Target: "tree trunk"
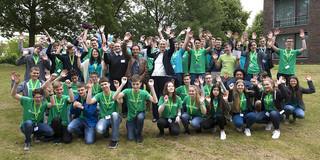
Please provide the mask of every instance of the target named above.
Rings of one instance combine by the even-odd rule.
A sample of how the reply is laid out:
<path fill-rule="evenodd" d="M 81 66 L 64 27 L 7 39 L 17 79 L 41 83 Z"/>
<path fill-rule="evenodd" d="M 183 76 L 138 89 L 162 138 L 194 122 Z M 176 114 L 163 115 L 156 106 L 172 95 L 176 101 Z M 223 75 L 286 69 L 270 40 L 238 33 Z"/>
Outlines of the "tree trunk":
<path fill-rule="evenodd" d="M 29 30 L 29 47 L 31 47 L 35 45 L 35 41 L 36 29 L 36 1 L 34 0 L 32 0 L 32 3 L 30 7 L 30 22 L 28 32 Z"/>

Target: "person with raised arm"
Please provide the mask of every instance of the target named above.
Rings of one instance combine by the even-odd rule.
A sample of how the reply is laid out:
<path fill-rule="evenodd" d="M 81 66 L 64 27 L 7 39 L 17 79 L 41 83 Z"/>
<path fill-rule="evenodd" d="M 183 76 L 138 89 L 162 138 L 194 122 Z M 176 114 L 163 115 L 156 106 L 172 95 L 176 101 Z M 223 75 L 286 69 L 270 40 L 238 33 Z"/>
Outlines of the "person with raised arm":
<path fill-rule="evenodd" d="M 150 86 L 152 96 L 146 91 L 145 90 L 141 90 L 140 87 L 142 83 L 139 76 L 138 75 L 134 75 L 131 79 L 132 83 L 132 88 L 128 89 L 126 89 L 121 92 L 122 88 L 126 85 L 127 81 L 127 78 L 125 77 L 122 78 L 122 82 L 120 86 L 114 94 L 112 98 L 115 99 L 119 99 L 123 98 L 127 99 L 128 112 L 127 123 L 126 121 L 127 134 L 128 140 L 131 141 L 136 140 L 137 143 L 141 143 L 143 139 L 142 136 L 142 132 L 144 124 L 144 120 L 146 116 L 145 113 L 145 107 L 146 109 L 145 102 L 147 100 L 149 100 L 154 103 L 158 103 L 158 101 L 154 88 L 154 82 L 151 78 L 149 81 L 149 88 Z M 118 84 L 119 86 L 119 82 L 115 82 L 117 86 Z"/>
<path fill-rule="evenodd" d="M 24 96 L 19 95 L 17 92 L 17 88 L 20 81 L 20 76 L 21 75 L 13 73 L 14 80 L 15 82 L 11 91 L 11 95 L 14 99 L 18 100 L 23 108 L 23 119 L 20 125 L 20 129 L 24 134 L 26 139 L 25 140 L 25 145 L 24 149 L 25 151 L 30 149 L 31 143 L 31 135 L 34 134 L 34 140 L 37 144 L 41 141 L 38 139 L 42 136 L 53 136 L 54 133 L 52 129 L 48 124 L 44 123 L 43 122 L 44 117 L 44 113 L 47 109 L 52 107 L 55 106 L 52 89 L 50 92 L 50 97 L 51 103 L 45 102 L 43 100 L 43 90 L 42 88 L 38 88 L 32 91 L 32 98 Z M 50 85 L 51 81 L 57 77 L 55 76 L 51 76 L 47 82 L 46 81 L 45 86 Z"/>

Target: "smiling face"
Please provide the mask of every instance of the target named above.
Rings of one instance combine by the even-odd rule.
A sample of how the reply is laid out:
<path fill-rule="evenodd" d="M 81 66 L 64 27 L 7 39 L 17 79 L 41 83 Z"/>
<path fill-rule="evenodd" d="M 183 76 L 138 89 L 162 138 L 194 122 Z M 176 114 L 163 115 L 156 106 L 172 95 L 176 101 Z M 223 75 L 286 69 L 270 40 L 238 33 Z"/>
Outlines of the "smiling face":
<path fill-rule="evenodd" d="M 218 97 L 218 96 L 220 92 L 219 88 L 217 87 L 213 88 L 212 89 L 212 94 L 215 96 L 213 97 Z"/>
<path fill-rule="evenodd" d="M 264 81 L 263 84 L 263 86 L 266 92 L 268 92 L 273 89 L 272 84 L 271 85 L 270 81 Z"/>
<path fill-rule="evenodd" d="M 77 89 L 79 96 L 82 96 L 80 97 L 85 98 L 87 90 L 85 87 L 77 87 Z"/>
<path fill-rule="evenodd" d="M 231 47 L 232 49 L 231 45 L 225 45 L 224 48 L 225 53 L 231 53 Z"/>
<path fill-rule="evenodd" d="M 194 87 L 190 87 L 188 91 L 189 96 L 192 98 L 194 98 L 196 94 L 196 89 Z"/>
<path fill-rule="evenodd" d="M 54 91 L 57 97 L 61 97 L 63 92 L 63 86 L 61 86 L 56 88 L 55 87 Z"/>
<path fill-rule="evenodd" d="M 73 55 L 76 51 L 77 48 L 75 46 L 70 49 L 68 49 L 68 52 Z"/>
<path fill-rule="evenodd" d="M 91 44 L 92 48 L 98 48 L 98 44 L 96 40 L 92 40 L 94 41 L 91 41 Z"/>
<path fill-rule="evenodd" d="M 110 89 L 110 83 L 108 82 L 102 82 L 101 84 L 100 82 L 101 89 L 104 91 L 109 91 Z"/>
<path fill-rule="evenodd" d="M 292 87 L 296 87 L 297 83 L 297 80 L 293 78 L 291 78 L 289 82 Z"/>
<path fill-rule="evenodd" d="M 41 48 L 39 47 L 35 47 L 34 50 L 33 54 L 38 55 L 40 54 L 41 50 Z"/>
<path fill-rule="evenodd" d="M 244 88 L 245 86 L 243 82 L 239 82 L 241 83 L 237 83 L 236 88 L 239 93 L 243 93 L 244 92 Z"/>
<path fill-rule="evenodd" d="M 77 83 L 78 81 L 78 76 L 76 75 L 72 76 L 71 79 L 72 83 Z"/>
<path fill-rule="evenodd" d="M 167 89 L 169 93 L 173 93 L 175 89 L 173 83 L 170 82 L 169 84 L 168 82 Z"/>
<path fill-rule="evenodd" d="M 206 75 L 205 74 L 205 79 L 206 85 L 212 85 L 212 83 L 213 79 L 211 74 L 209 75 L 210 74 Z"/>
<path fill-rule="evenodd" d="M 244 78 L 244 76 L 242 72 L 241 71 L 237 71 L 235 75 L 236 80 L 240 80 L 239 79 L 243 80 Z"/>
<path fill-rule="evenodd" d="M 41 94 L 35 94 L 33 98 L 32 98 L 37 106 L 41 104 L 43 97 Z"/>
<path fill-rule="evenodd" d="M 138 58 L 139 56 L 140 50 L 139 46 L 133 46 L 131 50 L 132 54 L 135 58 Z"/>
<path fill-rule="evenodd" d="M 179 46 L 178 42 L 173 43 L 175 44 L 175 50 L 178 50 Z"/>
<path fill-rule="evenodd" d="M 120 43 L 116 43 L 115 42 L 114 47 L 115 52 L 120 53 L 121 51 Z"/>
<path fill-rule="evenodd" d="M 251 52 L 252 51 L 256 51 L 257 47 L 257 44 L 254 42 L 253 42 L 250 47 Z"/>
<path fill-rule="evenodd" d="M 92 55 L 94 59 L 97 59 L 99 56 L 99 52 L 98 54 L 97 50 L 93 49 L 92 51 Z"/>
<path fill-rule="evenodd" d="M 266 39 L 265 38 L 261 38 L 259 41 L 259 43 L 261 47 L 265 47 L 266 45 Z"/>
<path fill-rule="evenodd" d="M 222 41 L 220 40 L 216 40 L 215 43 L 217 49 L 220 49 L 222 45 Z"/>
<path fill-rule="evenodd" d="M 134 92 L 137 93 L 139 90 L 142 83 L 143 82 L 137 81 L 133 82 L 131 84 Z"/>
<path fill-rule="evenodd" d="M 185 85 L 188 85 L 186 86 L 190 85 L 190 82 L 191 80 L 189 76 L 185 76 L 187 77 L 184 77 L 183 81 Z"/>
<path fill-rule="evenodd" d="M 293 39 L 291 38 L 287 38 L 285 44 L 287 49 L 291 49 L 293 44 Z"/>
<path fill-rule="evenodd" d="M 39 77 L 40 71 L 34 70 L 30 72 L 31 78 L 33 81 L 38 79 Z"/>
<path fill-rule="evenodd" d="M 162 54 L 166 49 L 166 42 L 163 40 L 161 40 L 159 44 L 159 47 Z"/>
<path fill-rule="evenodd" d="M 236 49 L 239 50 L 240 50 L 241 42 L 238 42 L 236 46 Z"/>
<path fill-rule="evenodd" d="M 197 40 L 195 40 L 195 49 L 198 50 L 200 49 L 201 45 L 201 41 Z"/>

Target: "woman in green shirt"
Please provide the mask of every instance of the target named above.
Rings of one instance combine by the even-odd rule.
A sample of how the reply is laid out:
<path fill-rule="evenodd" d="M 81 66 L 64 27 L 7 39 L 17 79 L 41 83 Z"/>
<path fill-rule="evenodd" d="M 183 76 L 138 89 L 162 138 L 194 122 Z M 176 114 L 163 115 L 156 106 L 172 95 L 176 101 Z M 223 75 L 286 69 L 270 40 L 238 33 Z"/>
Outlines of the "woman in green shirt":
<path fill-rule="evenodd" d="M 207 112 L 207 110 L 204 103 L 205 99 L 204 94 L 200 96 L 200 90 L 197 86 L 191 85 L 188 92 L 189 95 L 185 97 L 183 101 L 183 105 L 186 105 L 187 110 L 186 111 L 183 115 L 182 113 L 181 120 L 183 125 L 185 129 L 185 131 L 184 133 L 188 134 L 190 133 L 188 125 L 190 123 L 191 126 L 197 129 L 197 133 L 200 133 L 201 131 L 201 124 L 202 124 L 204 120 L 204 116 Z"/>
<path fill-rule="evenodd" d="M 180 126 L 179 126 L 181 114 L 182 103 L 181 99 L 177 94 L 173 83 L 171 82 L 167 82 L 164 87 L 163 94 L 164 95 L 160 97 L 158 104 L 159 108 L 158 109 L 159 115 L 161 115 L 161 118 L 157 121 L 157 125 L 160 131 L 158 138 L 163 137 L 164 133 L 164 128 L 169 128 L 170 135 L 179 135 L 180 133 Z"/>

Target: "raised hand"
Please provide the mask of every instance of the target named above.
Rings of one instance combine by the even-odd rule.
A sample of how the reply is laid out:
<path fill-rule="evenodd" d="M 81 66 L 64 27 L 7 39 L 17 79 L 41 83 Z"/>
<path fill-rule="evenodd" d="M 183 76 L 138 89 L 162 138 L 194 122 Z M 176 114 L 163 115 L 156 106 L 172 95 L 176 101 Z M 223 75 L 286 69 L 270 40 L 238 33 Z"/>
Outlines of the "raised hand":
<path fill-rule="evenodd" d="M 65 83 L 65 84 L 69 89 L 71 86 L 71 81 L 70 80 L 66 80 Z"/>
<path fill-rule="evenodd" d="M 195 78 L 194 85 L 199 86 L 199 81 L 200 80 L 196 79 Z"/>
<path fill-rule="evenodd" d="M 242 35 L 240 40 L 241 42 L 242 45 L 243 43 L 245 39 L 244 40 L 244 35 Z"/>
<path fill-rule="evenodd" d="M 217 73 L 216 76 L 216 81 L 220 83 L 221 82 L 222 82 L 221 78 Z"/>
<path fill-rule="evenodd" d="M 45 78 L 47 81 L 50 77 L 50 72 L 46 72 L 45 77 Z"/>
<path fill-rule="evenodd" d="M 50 78 L 51 81 L 57 78 L 57 74 L 55 73 L 53 73 Z M 49 72 L 49 74 L 50 74 L 50 73 Z"/>
<path fill-rule="evenodd" d="M 121 82 L 123 85 L 127 83 L 127 77 L 122 77 Z"/>
<path fill-rule="evenodd" d="M 248 35 L 245 31 L 243 34 L 243 38 L 246 40 L 248 40 Z"/>
<path fill-rule="evenodd" d="M 223 98 L 225 102 L 228 102 L 228 93 L 226 91 L 223 95 Z"/>
<path fill-rule="evenodd" d="M 43 60 L 48 61 L 48 58 L 46 54 L 42 54 L 42 58 Z"/>
<path fill-rule="evenodd" d="M 22 56 L 25 56 L 29 54 L 29 50 L 28 49 L 24 49 L 23 52 Z"/>
<path fill-rule="evenodd" d="M 191 27 L 187 27 L 186 31 L 188 34 L 191 30 Z"/>
<path fill-rule="evenodd" d="M 201 105 L 204 103 L 205 99 L 205 97 L 201 96 L 199 100 Z"/>
<path fill-rule="evenodd" d="M 208 30 L 206 30 L 206 33 L 209 38 L 213 37 L 212 36 L 211 32 Z"/>
<path fill-rule="evenodd" d="M 305 38 L 305 33 L 303 29 L 300 29 L 300 36 L 301 38 Z"/>
<path fill-rule="evenodd" d="M 229 86 L 229 90 L 233 90 L 234 86 L 234 83 L 231 83 Z"/>
<path fill-rule="evenodd" d="M 170 35 L 171 31 L 171 27 L 169 26 L 167 26 L 165 32 L 167 35 Z"/>
<path fill-rule="evenodd" d="M 154 80 L 153 79 L 149 79 L 149 82 L 148 83 L 150 88 L 152 88 L 154 85 Z"/>
<path fill-rule="evenodd" d="M 280 29 L 278 28 L 276 28 L 274 32 L 275 37 L 276 36 L 280 33 Z"/>
<path fill-rule="evenodd" d="M 50 36 L 50 38 L 49 36 L 50 44 L 52 44 L 56 41 Z"/>
<path fill-rule="evenodd" d="M 102 34 L 104 31 L 105 26 L 103 25 L 99 27 L 99 30 Z"/>
<path fill-rule="evenodd" d="M 234 37 L 235 41 L 236 40 L 240 37 L 239 36 L 238 32 L 235 32 Z"/>
<path fill-rule="evenodd" d="M 311 81 L 311 74 L 307 73 L 306 78 L 307 81 Z"/>
<path fill-rule="evenodd" d="M 273 37 L 273 32 L 271 31 L 269 31 L 267 37 L 269 38 L 267 39 L 272 39 Z"/>
<path fill-rule="evenodd" d="M 94 83 L 93 84 L 93 80 L 90 78 L 87 85 L 89 88 L 92 88 Z"/>
<path fill-rule="evenodd" d="M 204 84 L 204 80 L 202 76 L 199 76 L 198 79 L 200 83 L 200 85 L 203 85 Z"/>
<path fill-rule="evenodd" d="M 160 24 L 158 28 L 158 32 L 161 32 L 162 30 L 162 25 Z"/>
<path fill-rule="evenodd" d="M 19 41 L 23 41 L 24 39 L 24 34 L 22 32 L 19 36 Z"/>
<path fill-rule="evenodd" d="M 126 31 L 124 39 L 122 40 L 126 42 L 131 38 L 131 35 L 128 31 L 127 33 Z"/>
<path fill-rule="evenodd" d="M 113 81 L 115 88 L 118 88 L 119 86 L 119 81 L 115 80 L 113 80 Z"/>
<path fill-rule="evenodd" d="M 183 29 L 180 33 L 179 35 L 182 35 L 186 33 L 186 29 Z"/>
<path fill-rule="evenodd" d="M 203 30 L 203 28 L 199 28 L 199 34 L 201 34 Z"/>
<path fill-rule="evenodd" d="M 64 78 L 68 75 L 68 72 L 65 68 L 64 71 L 63 69 L 60 75 L 60 76 Z"/>
<path fill-rule="evenodd" d="M 205 100 L 209 103 L 211 103 L 211 99 L 209 94 L 208 96 L 205 97 Z"/>
<path fill-rule="evenodd" d="M 10 75 L 11 80 L 15 80 L 15 75 L 16 75 L 15 71 L 12 71 Z"/>
<path fill-rule="evenodd" d="M 168 95 L 165 95 L 164 98 L 164 102 L 167 103 L 168 101 Z"/>
<path fill-rule="evenodd" d="M 231 38 L 232 34 L 232 31 L 230 30 L 228 30 L 226 36 L 227 38 Z"/>
<path fill-rule="evenodd" d="M 14 80 L 17 85 L 20 81 L 20 74 L 15 74 L 14 76 Z"/>
<path fill-rule="evenodd" d="M 145 39 L 145 35 L 143 35 L 141 36 L 139 41 L 143 42 Z"/>
<path fill-rule="evenodd" d="M 78 50 L 76 51 L 76 55 L 79 59 L 81 57 L 81 53 L 80 50 Z"/>
<path fill-rule="evenodd" d="M 191 44 L 192 43 L 194 43 L 194 38 L 192 36 L 190 39 Z"/>
<path fill-rule="evenodd" d="M 257 37 L 256 33 L 254 31 L 252 34 L 252 38 L 254 41 Z"/>
<path fill-rule="evenodd" d="M 108 48 L 109 49 L 105 43 L 102 45 L 102 48 L 103 52 L 108 52 Z"/>
<path fill-rule="evenodd" d="M 155 36 L 155 39 L 158 43 L 160 40 L 159 36 Z"/>
<path fill-rule="evenodd" d="M 175 32 L 172 32 L 169 37 L 172 38 L 176 37 L 175 36 Z"/>
<path fill-rule="evenodd" d="M 225 72 L 223 76 L 224 77 L 224 81 L 228 81 L 229 77 L 227 72 Z"/>
<path fill-rule="evenodd" d="M 254 78 L 253 77 L 250 81 L 255 87 L 258 83 L 258 80 Z"/>

